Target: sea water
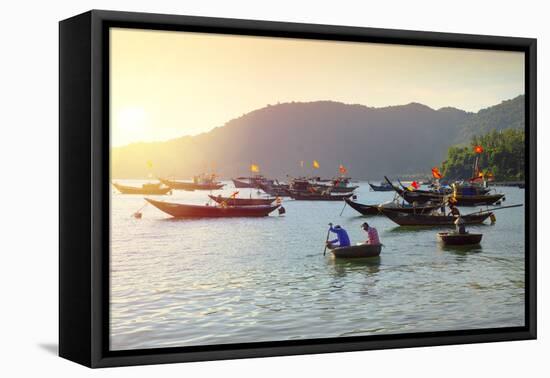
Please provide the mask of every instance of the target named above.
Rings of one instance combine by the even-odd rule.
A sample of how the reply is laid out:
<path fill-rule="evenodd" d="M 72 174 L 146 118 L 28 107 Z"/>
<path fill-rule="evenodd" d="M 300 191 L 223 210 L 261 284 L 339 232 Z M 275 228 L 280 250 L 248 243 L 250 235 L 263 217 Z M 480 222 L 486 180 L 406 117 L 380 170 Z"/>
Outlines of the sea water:
<path fill-rule="evenodd" d="M 470 248 L 446 248 L 437 241 L 436 233 L 447 228 L 399 227 L 384 216 L 364 217 L 347 206 L 341 216 L 343 202 L 303 201 L 283 200 L 286 213 L 280 217 L 276 211 L 265 218 L 174 219 L 150 205 L 143 208 L 141 220 L 131 216 L 145 204 L 143 196 L 116 194 L 114 188 L 111 203 L 110 294 L 110 349 L 117 350 L 319 338 L 523 326 L 525 321 L 525 253 L 524 207 L 496 211 L 496 223 L 468 227 L 468 231 L 483 234 L 481 246 Z M 384 245 L 380 258 L 341 261 L 323 253 L 328 223 L 339 224 L 347 230 L 354 244 L 366 240 L 366 234 L 359 226 L 366 221 L 377 229 Z M 166 201 L 205 205 L 209 191 L 186 192 L 177 190 L 170 196 L 151 196 Z M 375 204 L 391 200 L 394 192 L 372 192 L 365 181 L 357 191 L 357 202 Z M 525 190 L 516 188 L 498 188 L 507 195 L 505 205 L 524 203 Z M 240 189 L 239 197 L 259 196 L 255 190 Z M 229 195 L 236 189 L 227 181 L 226 189 L 212 193 Z M 126 180 L 121 183 L 139 186 L 143 181 Z M 460 208 L 463 215 L 477 208 Z"/>

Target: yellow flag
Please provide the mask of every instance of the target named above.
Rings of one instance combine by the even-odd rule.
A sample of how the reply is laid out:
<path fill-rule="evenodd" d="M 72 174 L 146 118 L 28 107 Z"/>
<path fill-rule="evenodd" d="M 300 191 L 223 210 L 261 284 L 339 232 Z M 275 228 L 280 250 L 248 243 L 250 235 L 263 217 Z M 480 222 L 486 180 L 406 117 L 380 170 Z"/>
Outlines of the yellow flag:
<path fill-rule="evenodd" d="M 150 169 L 154 168 L 153 167 L 153 164 L 151 160 L 150 160 L 145 164 L 147 164 L 147 168 Z"/>
<path fill-rule="evenodd" d="M 318 161 L 316 160 L 314 160 L 313 163 L 313 168 L 318 169 L 320 168 L 320 165 Z"/>
<path fill-rule="evenodd" d="M 250 167 L 250 171 L 253 172 L 258 173 L 260 171 L 259 166 L 255 164 L 251 164 Z"/>

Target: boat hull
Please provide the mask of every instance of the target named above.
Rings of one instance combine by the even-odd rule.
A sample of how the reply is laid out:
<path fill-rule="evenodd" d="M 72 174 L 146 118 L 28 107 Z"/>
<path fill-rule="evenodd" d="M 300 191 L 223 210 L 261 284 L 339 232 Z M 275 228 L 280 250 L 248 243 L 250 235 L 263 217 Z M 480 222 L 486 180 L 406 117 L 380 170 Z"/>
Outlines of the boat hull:
<path fill-rule="evenodd" d="M 485 206 L 494 204 L 503 198 L 505 194 L 477 195 L 456 195 L 456 196 L 437 193 L 429 193 L 403 190 L 399 193 L 407 202 L 412 203 L 422 204 L 430 201 L 435 202 L 440 202 L 444 201 L 448 198 L 452 198 L 456 200 L 456 206 Z"/>
<path fill-rule="evenodd" d="M 144 188 L 127 186 L 113 183 L 113 185 L 119 192 L 123 194 L 142 195 L 165 195 L 172 191 L 171 187 Z"/>
<path fill-rule="evenodd" d="M 290 197 L 295 200 L 312 201 L 342 201 L 347 198 L 353 197 L 353 193 L 344 194 L 330 195 L 315 194 L 302 192 L 290 191 Z"/>
<path fill-rule="evenodd" d="M 472 234 L 468 233 L 464 234 L 450 233 L 438 233 L 438 239 L 445 245 L 460 246 L 471 245 L 475 245 L 480 244 L 483 234 Z"/>
<path fill-rule="evenodd" d="M 277 199 L 273 198 L 234 198 L 209 195 L 212 200 L 220 204 L 224 203 L 228 206 L 256 206 L 263 205 L 267 206 L 274 202 Z"/>
<path fill-rule="evenodd" d="M 280 205 L 272 206 L 251 206 L 227 207 L 207 206 L 180 204 L 154 200 L 149 198 L 145 198 L 146 201 L 160 210 L 176 218 L 214 218 L 237 217 L 262 217 L 267 216 L 276 209 L 280 207 Z"/>
<path fill-rule="evenodd" d="M 419 214 L 410 214 L 381 210 L 382 214 L 383 214 L 396 223 L 401 226 L 454 226 L 455 217 L 443 215 Z M 464 220 L 465 224 L 481 224 L 493 214 L 491 211 L 486 213 L 465 215 L 461 217 Z"/>
<path fill-rule="evenodd" d="M 336 258 L 364 258 L 375 257 L 379 256 L 381 252 L 382 246 L 381 244 L 376 245 L 362 244 L 358 245 L 346 247 L 342 247 L 331 249 L 332 254 Z"/>
<path fill-rule="evenodd" d="M 380 208 L 385 211 L 398 212 L 413 214 L 419 214 L 429 212 L 433 210 L 438 209 L 440 205 L 413 206 L 398 206 L 392 207 L 382 206 L 385 204 L 377 205 L 370 205 L 362 204 L 353 201 L 349 199 L 345 199 L 346 203 L 355 210 L 364 215 L 379 215 L 381 211 Z"/>
<path fill-rule="evenodd" d="M 173 189 L 190 191 L 201 190 L 217 190 L 222 188 L 226 184 L 218 183 L 204 183 L 204 184 L 189 182 L 170 180 L 163 179 L 159 179 L 163 184 Z"/>

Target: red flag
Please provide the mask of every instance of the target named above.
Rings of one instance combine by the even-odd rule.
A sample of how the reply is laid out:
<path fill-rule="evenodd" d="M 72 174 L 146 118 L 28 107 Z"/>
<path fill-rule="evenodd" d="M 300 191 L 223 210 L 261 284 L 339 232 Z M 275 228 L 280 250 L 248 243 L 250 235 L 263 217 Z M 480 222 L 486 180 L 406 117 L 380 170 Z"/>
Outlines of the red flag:
<path fill-rule="evenodd" d="M 415 181 L 414 180 L 411 184 L 412 187 L 416 189 L 420 188 L 419 187 L 419 184 Z"/>
<path fill-rule="evenodd" d="M 474 147 L 474 151 L 476 154 L 480 154 L 484 152 L 484 150 L 482 146 L 481 145 L 477 145 Z"/>
<path fill-rule="evenodd" d="M 339 172 L 343 175 L 347 173 L 347 170 L 345 166 L 341 165 L 339 167 Z"/>
<path fill-rule="evenodd" d="M 435 179 L 441 179 L 443 177 L 438 168 L 439 167 L 433 167 L 432 170 L 432 174 Z"/>

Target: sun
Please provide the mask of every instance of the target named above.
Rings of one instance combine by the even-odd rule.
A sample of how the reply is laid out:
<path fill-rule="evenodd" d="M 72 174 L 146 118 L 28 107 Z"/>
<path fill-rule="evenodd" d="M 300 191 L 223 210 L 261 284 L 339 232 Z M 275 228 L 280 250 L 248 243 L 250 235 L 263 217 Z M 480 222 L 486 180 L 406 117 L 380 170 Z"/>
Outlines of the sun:
<path fill-rule="evenodd" d="M 113 130 L 113 144 L 117 145 L 126 144 L 133 141 L 144 140 L 146 139 L 146 122 L 147 116 L 145 110 L 140 107 L 125 107 L 116 111 L 114 115 L 112 128 Z"/>

